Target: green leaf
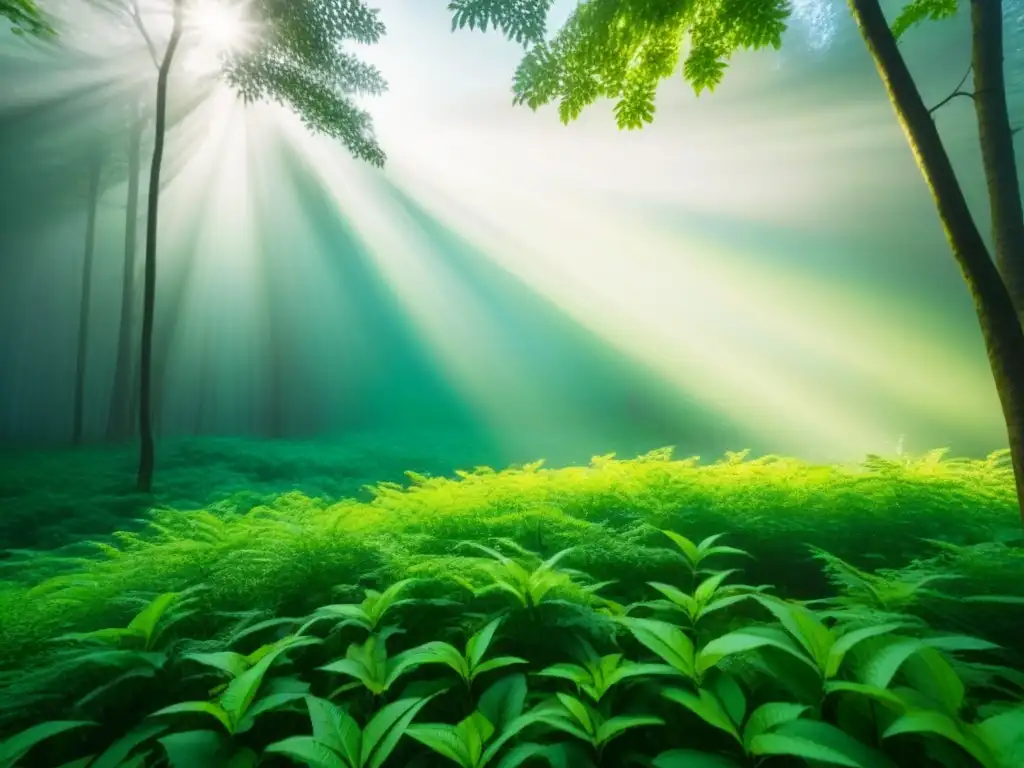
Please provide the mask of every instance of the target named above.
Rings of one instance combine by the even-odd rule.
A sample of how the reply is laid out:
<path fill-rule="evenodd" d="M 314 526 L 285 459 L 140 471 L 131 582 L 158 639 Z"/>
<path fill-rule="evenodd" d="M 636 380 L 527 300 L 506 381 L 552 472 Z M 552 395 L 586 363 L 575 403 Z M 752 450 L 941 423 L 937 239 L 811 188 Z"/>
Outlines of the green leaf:
<path fill-rule="evenodd" d="M 235 725 L 230 713 L 217 703 L 202 701 L 188 701 L 168 706 L 152 713 L 151 717 L 173 714 L 187 714 L 200 713 L 212 716 L 221 723 L 229 734 L 234 733 Z"/>
<path fill-rule="evenodd" d="M 697 545 L 689 539 L 682 535 L 669 530 L 661 530 L 661 532 L 674 542 L 689 562 L 692 567 L 696 567 L 701 558 Z"/>
<path fill-rule="evenodd" d="M 438 724 L 411 725 L 407 730 L 408 735 L 439 754 L 457 763 L 463 768 L 476 768 L 460 733 L 454 726 Z"/>
<path fill-rule="evenodd" d="M 834 637 L 827 627 L 808 609 L 795 603 L 784 601 L 779 599 L 754 595 L 753 598 L 775 615 L 788 632 L 802 645 L 809 655 L 816 663 L 820 671 L 824 672 L 827 667 L 829 654 L 834 642 Z"/>
<path fill-rule="evenodd" d="M 896 639 L 892 642 L 882 645 L 860 664 L 856 671 L 862 683 L 878 688 L 887 688 L 900 667 L 913 655 L 925 647 L 921 641 L 913 638 Z"/>
<path fill-rule="evenodd" d="M 148 649 L 155 635 L 157 626 L 166 613 L 178 600 L 181 593 L 169 592 L 158 596 L 133 618 L 126 629 L 138 633 L 145 639 L 146 648 Z"/>
<path fill-rule="evenodd" d="M 563 706 L 583 728 L 592 737 L 596 735 L 596 725 L 589 709 L 584 703 L 572 696 L 562 693 L 557 693 L 556 696 Z"/>
<path fill-rule="evenodd" d="M 162 737 L 158 741 L 164 746 L 171 768 L 224 768 L 223 752 L 227 741 L 223 735 L 213 731 L 200 730 L 177 733 Z"/>
<path fill-rule="evenodd" d="M 709 688 L 722 704 L 730 720 L 737 725 L 743 723 L 746 713 L 747 702 L 745 694 L 733 675 L 724 673 L 716 676 Z"/>
<path fill-rule="evenodd" d="M 488 672 L 516 665 L 530 663 L 526 660 L 518 657 L 496 657 L 480 664 L 473 672 L 470 680 L 474 680 L 479 676 Z"/>
<path fill-rule="evenodd" d="M 14 735 L 0 743 L 0 766 L 12 767 L 35 746 L 44 741 L 62 733 L 75 729 L 88 726 L 93 726 L 97 724 L 89 721 L 50 721 L 33 726 Z"/>
<path fill-rule="evenodd" d="M 548 752 L 551 747 L 540 744 L 532 743 L 522 743 L 509 750 L 495 768 L 517 768 L 531 758 Z M 487 765 L 486 761 L 482 761 L 480 765 Z"/>
<path fill-rule="evenodd" d="M 380 768 L 387 760 L 417 715 L 436 696 L 441 694 L 439 692 L 430 696 L 419 698 L 405 698 L 384 706 L 371 719 L 363 732 L 360 765 L 366 768 Z"/>
<path fill-rule="evenodd" d="M 727 733 L 741 744 L 743 743 L 736 724 L 731 720 L 721 703 L 713 693 L 699 688 L 697 694 L 682 689 L 670 688 L 661 691 L 662 696 L 685 707 L 712 726 Z"/>
<path fill-rule="evenodd" d="M 524 708 L 528 690 L 526 677 L 521 674 L 512 674 L 504 677 L 489 686 L 479 698 L 478 709 L 495 727 L 500 732 L 505 731 L 509 723 L 521 716 Z"/>
<path fill-rule="evenodd" d="M 889 634 L 902 627 L 902 623 L 890 623 L 881 625 L 865 627 L 845 633 L 835 641 L 828 653 L 824 676 L 827 680 L 835 677 L 847 653 L 860 642 L 873 637 Z"/>
<path fill-rule="evenodd" d="M 903 665 L 903 674 L 910 686 L 939 704 L 948 715 L 955 716 L 959 712 L 964 702 L 965 686 L 951 665 L 939 651 L 927 647 L 921 649 Z"/>
<path fill-rule="evenodd" d="M 770 731 L 783 724 L 801 717 L 810 707 L 803 705 L 787 702 L 770 702 L 761 705 L 753 711 L 744 728 L 742 739 L 746 749 L 750 751 L 752 741 L 757 737 Z"/>
<path fill-rule="evenodd" d="M 127 733 L 112 744 L 93 762 L 89 763 L 89 768 L 124 768 L 123 763 L 137 747 L 167 730 L 168 726 L 162 723 L 143 723 Z"/>
<path fill-rule="evenodd" d="M 202 653 L 191 653 L 182 655 L 181 659 L 194 661 L 200 664 L 218 669 L 226 673 L 233 678 L 243 673 L 249 666 L 245 656 L 241 654 L 229 651 L 224 652 Z"/>
<path fill-rule="evenodd" d="M 463 680 L 469 680 L 471 673 L 470 666 L 460 651 L 448 643 L 439 641 L 433 641 L 396 656 L 395 660 L 410 668 L 425 664 L 442 664 L 450 668 Z"/>
<path fill-rule="evenodd" d="M 325 744 L 310 736 L 294 736 L 271 744 L 264 748 L 264 752 L 283 755 L 312 768 L 359 768 L 358 764 L 343 761 L 341 757 Z"/>
<path fill-rule="evenodd" d="M 697 653 L 696 662 L 696 675 L 701 676 L 725 658 L 734 655 L 752 650 L 768 645 L 775 645 L 770 638 L 741 630 L 718 637 L 706 645 Z"/>
<path fill-rule="evenodd" d="M 468 659 L 470 668 L 475 668 L 480 664 L 490 645 L 498 628 L 503 621 L 503 617 L 498 616 L 479 631 L 470 637 L 466 646 L 466 658 Z"/>
<path fill-rule="evenodd" d="M 940 20 L 951 18 L 956 15 L 958 8 L 958 0 L 911 0 L 903 9 L 891 26 L 894 37 L 898 40 L 911 28 L 927 20 Z"/>
<path fill-rule="evenodd" d="M 888 690 L 865 684 L 845 681 L 831 681 L 824 686 L 825 693 L 846 692 L 868 697 L 880 703 L 897 712 L 901 713 L 907 708 L 907 704 L 898 694 Z"/>
<path fill-rule="evenodd" d="M 681 590 L 670 585 L 657 582 L 648 582 L 648 585 L 662 594 L 673 604 L 684 611 L 686 614 L 692 618 L 696 616 L 699 610 L 699 606 L 697 600 L 692 596 L 685 593 Z"/>
<path fill-rule="evenodd" d="M 972 728 L 982 743 L 1002 760 L 1003 765 L 1014 766 L 1024 765 L 1024 706 L 1019 706 L 989 717 Z"/>
<path fill-rule="evenodd" d="M 628 617 L 618 617 L 617 621 L 626 626 L 638 641 L 682 674 L 690 678 L 695 677 L 695 663 L 693 643 L 679 628 L 666 622 Z"/>
<path fill-rule="evenodd" d="M 797 719 L 779 726 L 774 732 L 763 734 L 751 740 L 750 750 L 752 754 L 760 756 L 777 755 L 789 755 L 803 758 L 809 761 L 817 761 L 854 768 L 895 768 L 891 762 L 881 753 L 871 749 L 832 725 L 818 721 Z"/>
<path fill-rule="evenodd" d="M 696 588 L 694 594 L 695 600 L 700 604 L 706 604 L 714 595 L 719 589 L 723 581 L 731 575 L 736 572 L 736 568 L 719 572 L 702 581 Z"/>
<path fill-rule="evenodd" d="M 665 722 L 660 718 L 651 716 L 619 716 L 610 718 L 599 725 L 596 734 L 596 741 L 599 746 L 604 746 L 628 730 L 641 727 L 663 726 Z"/>
<path fill-rule="evenodd" d="M 591 681 L 592 677 L 591 673 L 587 670 L 577 665 L 568 663 L 559 663 L 534 673 L 537 676 L 558 678 L 570 681 L 577 685 L 582 685 Z"/>

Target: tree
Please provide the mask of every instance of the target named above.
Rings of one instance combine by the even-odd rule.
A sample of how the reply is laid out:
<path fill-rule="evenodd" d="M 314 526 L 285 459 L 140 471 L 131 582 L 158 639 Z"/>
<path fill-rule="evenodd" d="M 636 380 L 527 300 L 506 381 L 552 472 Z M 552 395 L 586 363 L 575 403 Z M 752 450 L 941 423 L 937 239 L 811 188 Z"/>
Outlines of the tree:
<path fill-rule="evenodd" d="M 934 200 L 943 228 L 972 297 L 1005 421 L 1021 514 L 1024 521 L 1024 336 L 1019 318 L 1024 311 L 1024 221 L 1006 100 L 1002 43 L 1002 0 L 910 0 L 890 27 L 878 0 L 846 0 Z M 514 102 L 534 109 L 557 100 L 561 122 L 573 122 L 584 108 L 600 98 L 615 99 L 614 117 L 621 129 L 637 129 L 654 120 L 656 86 L 679 69 L 698 95 L 722 82 L 731 56 L 740 49 L 779 48 L 791 14 L 790 0 L 582 0 L 560 30 L 547 40 L 546 21 L 553 0 L 450 0 L 454 28 L 493 28 L 525 46 L 526 52 L 514 75 Z M 974 98 L 993 220 L 994 260 L 972 215 L 932 117 L 937 106 L 927 108 L 898 48 L 897 38 L 922 21 L 949 18 L 969 4 L 972 16 L 974 93 L 953 92 Z"/>
<path fill-rule="evenodd" d="M 101 191 L 101 179 L 104 158 L 101 150 L 97 148 L 89 159 L 88 168 L 87 212 L 82 273 L 74 397 L 72 439 L 74 445 L 81 445 L 83 436 L 85 381 L 88 351 L 93 269 L 96 239 L 96 222 Z"/>
<path fill-rule="evenodd" d="M 368 8 L 363 0 L 256 0 L 249 7 L 250 21 L 260 33 L 252 45 L 225 54 L 222 61 L 222 77 L 246 102 L 272 100 L 289 107 L 299 115 L 309 129 L 340 140 L 355 157 L 381 167 L 386 158 L 374 136 L 370 115 L 355 104 L 352 96 L 383 93 L 386 85 L 378 70 L 340 49 L 348 40 L 368 45 L 377 42 L 385 31 L 376 10 Z M 187 27 L 185 0 L 171 0 L 173 21 L 170 37 L 162 55 L 157 82 L 155 137 L 149 188 L 144 277 L 143 312 L 140 357 L 139 421 L 141 442 L 137 482 L 140 491 L 151 491 L 155 464 L 152 403 L 152 373 L 159 192 L 166 123 L 168 81 L 177 50 Z"/>
<path fill-rule="evenodd" d="M 55 31 L 36 4 L 35 0 L 0 0 L 0 15 L 6 18 L 13 24 L 12 31 L 16 34 L 28 34 L 38 37 L 51 37 L 55 35 Z"/>

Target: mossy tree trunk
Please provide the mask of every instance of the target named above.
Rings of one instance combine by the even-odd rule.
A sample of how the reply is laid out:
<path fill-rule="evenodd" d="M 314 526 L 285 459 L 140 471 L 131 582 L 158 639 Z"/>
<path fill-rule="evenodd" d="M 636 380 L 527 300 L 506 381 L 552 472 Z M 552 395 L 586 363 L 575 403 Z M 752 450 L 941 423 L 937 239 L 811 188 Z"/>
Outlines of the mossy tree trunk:
<path fill-rule="evenodd" d="M 972 297 L 1005 421 L 1021 513 L 1024 519 L 1024 334 L 1009 290 L 1000 275 L 969 208 L 937 129 L 900 52 L 878 0 L 848 0 L 849 6 L 885 87 L 918 165 L 930 190 L 952 250 Z M 993 0 L 982 0 L 982 4 L 1000 5 Z"/>
<path fill-rule="evenodd" d="M 151 403 L 153 332 L 155 309 L 156 263 L 160 176 L 164 150 L 167 115 L 167 97 L 169 74 L 183 30 L 183 0 L 174 0 L 172 32 L 158 73 L 154 146 L 149 183 L 143 302 L 143 315 L 140 352 L 139 424 L 140 428 L 140 448 L 137 484 L 139 491 L 151 492 L 155 467 L 155 451 Z"/>

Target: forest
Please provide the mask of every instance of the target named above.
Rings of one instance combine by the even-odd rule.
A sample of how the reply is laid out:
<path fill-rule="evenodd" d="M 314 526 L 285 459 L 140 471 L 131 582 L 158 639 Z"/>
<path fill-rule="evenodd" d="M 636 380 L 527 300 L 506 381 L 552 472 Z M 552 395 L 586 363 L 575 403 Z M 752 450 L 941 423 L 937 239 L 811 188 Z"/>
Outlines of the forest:
<path fill-rule="evenodd" d="M 0 0 L 0 544 L 0 768 L 387 768 L 626 768 L 1021 768 L 1024 755 L 1024 220 L 1017 149 L 1024 68 L 1024 4 L 1006 0 Z"/>

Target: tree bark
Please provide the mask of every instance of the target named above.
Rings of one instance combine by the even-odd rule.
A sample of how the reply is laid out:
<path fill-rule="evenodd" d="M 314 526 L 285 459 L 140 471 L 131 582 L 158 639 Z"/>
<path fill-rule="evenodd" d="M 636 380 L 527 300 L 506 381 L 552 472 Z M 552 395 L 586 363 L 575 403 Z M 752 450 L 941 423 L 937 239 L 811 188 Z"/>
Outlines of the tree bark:
<path fill-rule="evenodd" d="M 937 129 L 898 48 L 878 0 L 847 0 L 853 15 L 885 87 L 918 165 L 930 190 L 955 258 L 972 296 L 1005 422 L 1021 514 L 1024 521 L 1024 334 L 1009 291 L 1000 275 L 969 209 Z"/>
<path fill-rule="evenodd" d="M 996 263 L 1020 316 L 1024 315 L 1024 220 L 1013 138 L 1008 109 L 1004 69 L 1003 0 L 971 0 L 972 36 L 972 68 L 974 75 L 974 102 L 992 220 L 992 233 Z"/>
<path fill-rule="evenodd" d="M 129 138 L 128 157 L 128 186 L 126 210 L 124 260 L 117 354 L 114 379 L 109 410 L 106 436 L 108 441 L 119 441 L 127 439 L 131 433 L 131 411 L 133 383 L 132 325 L 136 306 L 136 263 L 139 195 L 141 168 L 141 139 L 145 120 L 140 106 L 137 110 Z"/>
<path fill-rule="evenodd" d="M 78 446 L 83 442 L 84 402 L 85 380 L 88 350 L 88 336 L 91 307 L 92 278 L 95 249 L 95 236 L 101 172 L 102 172 L 102 156 L 97 149 L 95 154 L 90 160 L 88 184 L 88 206 L 82 274 L 74 397 L 72 439 L 74 445 Z"/>
<path fill-rule="evenodd" d="M 137 480 L 138 490 L 147 493 L 151 491 L 155 464 L 155 447 L 152 427 L 151 384 L 152 345 L 155 305 L 157 238 L 160 178 L 164 149 L 167 112 L 167 93 L 170 70 L 183 30 L 183 0 L 174 0 L 172 33 L 159 70 L 157 85 L 154 147 L 149 181 L 142 326 L 140 345 L 140 378 L 139 401 L 140 450 Z"/>

